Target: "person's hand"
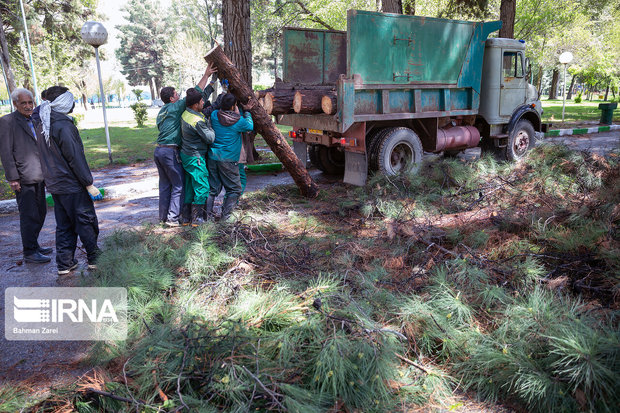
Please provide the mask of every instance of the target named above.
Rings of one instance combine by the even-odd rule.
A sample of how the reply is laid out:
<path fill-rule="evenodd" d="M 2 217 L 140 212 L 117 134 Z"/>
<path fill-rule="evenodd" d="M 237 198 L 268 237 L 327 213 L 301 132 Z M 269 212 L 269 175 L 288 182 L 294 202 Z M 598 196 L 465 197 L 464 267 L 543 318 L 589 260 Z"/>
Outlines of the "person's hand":
<path fill-rule="evenodd" d="M 89 185 L 91 186 L 87 186 L 86 188 L 90 196 L 93 201 L 98 201 L 103 199 L 103 197 L 101 194 L 100 190 L 93 185 Z"/>
<path fill-rule="evenodd" d="M 235 113 L 239 113 L 239 109 L 238 105 L 234 105 L 233 108 L 233 112 Z"/>
<path fill-rule="evenodd" d="M 253 109 L 255 107 L 256 101 L 252 99 L 251 99 L 245 104 L 239 103 L 244 111 L 249 111 Z"/>
<path fill-rule="evenodd" d="M 21 190 L 21 186 L 19 180 L 15 180 L 17 181 L 9 181 L 10 188 L 15 192 L 19 192 Z"/>
<path fill-rule="evenodd" d="M 209 77 L 210 76 L 217 72 L 217 68 L 211 63 L 209 63 L 205 71 L 205 76 Z"/>

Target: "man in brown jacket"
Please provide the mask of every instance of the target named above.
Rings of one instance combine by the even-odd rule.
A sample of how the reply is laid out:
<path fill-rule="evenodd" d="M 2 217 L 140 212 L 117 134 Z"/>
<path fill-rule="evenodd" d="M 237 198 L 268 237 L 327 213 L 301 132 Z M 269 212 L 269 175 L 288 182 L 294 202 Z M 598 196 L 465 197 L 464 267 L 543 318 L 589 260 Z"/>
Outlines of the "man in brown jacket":
<path fill-rule="evenodd" d="M 32 93 L 28 89 L 18 88 L 11 93 L 11 98 L 17 110 L 0 118 L 0 155 L 6 178 L 11 188 L 15 192 L 20 216 L 20 228 L 25 262 L 44 263 L 51 261 L 48 255 L 53 252 L 53 248 L 42 248 L 38 243 L 38 237 L 44 222 L 47 210 L 45 195 L 45 188 L 37 144 L 37 140 L 42 138 L 40 125 L 32 119 L 34 105 Z"/>

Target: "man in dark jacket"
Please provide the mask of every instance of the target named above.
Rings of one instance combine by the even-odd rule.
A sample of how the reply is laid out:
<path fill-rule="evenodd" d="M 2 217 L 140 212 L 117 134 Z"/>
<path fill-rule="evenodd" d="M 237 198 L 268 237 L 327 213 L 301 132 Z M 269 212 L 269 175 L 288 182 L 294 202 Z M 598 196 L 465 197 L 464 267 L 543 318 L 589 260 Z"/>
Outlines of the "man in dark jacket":
<path fill-rule="evenodd" d="M 89 269 L 95 269 L 95 263 L 99 250 L 97 244 L 99 229 L 93 201 L 101 198 L 100 192 L 93 184 L 93 178 L 85 158 L 84 149 L 79 133 L 71 118 L 67 114 L 72 112 L 74 105 L 73 95 L 65 87 L 55 86 L 48 89 L 47 97 L 48 101 L 42 103 L 40 111 L 44 138 L 39 140 L 39 146 L 42 167 L 48 191 L 53 195 L 56 223 L 56 259 L 59 275 L 65 275 L 77 268 L 78 263 L 75 257 L 78 235 L 86 250 Z"/>
<path fill-rule="evenodd" d="M 40 125 L 32 120 L 33 106 L 33 95 L 28 89 L 18 88 L 10 94 L 17 111 L 0 118 L 0 154 L 6 178 L 11 188 L 15 193 L 20 215 L 20 228 L 22 240 L 24 258 L 26 262 L 45 263 L 52 259 L 47 255 L 53 252 L 53 248 L 42 248 L 38 243 L 38 237 L 46 216 L 47 207 L 45 197 L 45 186 L 39 158 L 39 151 L 36 141 L 42 139 Z"/>

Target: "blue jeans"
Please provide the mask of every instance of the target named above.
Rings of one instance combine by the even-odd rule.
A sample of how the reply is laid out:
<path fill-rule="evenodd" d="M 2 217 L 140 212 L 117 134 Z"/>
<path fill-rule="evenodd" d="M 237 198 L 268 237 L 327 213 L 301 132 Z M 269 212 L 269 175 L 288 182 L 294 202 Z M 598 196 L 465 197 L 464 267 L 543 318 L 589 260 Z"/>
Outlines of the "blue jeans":
<path fill-rule="evenodd" d="M 178 221 L 180 216 L 183 196 L 184 172 L 183 168 L 178 158 L 178 149 L 173 147 L 157 147 L 154 152 L 154 160 L 158 170 L 159 178 L 159 220 L 165 222 Z"/>

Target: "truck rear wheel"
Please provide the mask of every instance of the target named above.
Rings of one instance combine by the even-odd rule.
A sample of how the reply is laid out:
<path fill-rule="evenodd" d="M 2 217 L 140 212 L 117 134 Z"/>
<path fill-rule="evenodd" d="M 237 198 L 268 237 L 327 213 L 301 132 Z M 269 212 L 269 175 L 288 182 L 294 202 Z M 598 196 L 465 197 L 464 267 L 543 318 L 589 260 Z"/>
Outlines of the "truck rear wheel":
<path fill-rule="evenodd" d="M 382 173 L 388 175 L 394 175 L 409 172 L 416 170 L 422 160 L 423 152 L 421 141 L 417 135 L 410 128 L 401 127 L 392 129 L 383 137 L 378 147 L 377 156 L 378 170 Z"/>
<path fill-rule="evenodd" d="M 384 128 L 382 129 L 376 130 L 374 134 L 370 137 L 367 151 L 368 157 L 369 166 L 370 170 L 375 171 L 379 171 L 378 160 L 377 161 L 379 147 L 383 139 L 386 135 L 396 128 Z"/>
<path fill-rule="evenodd" d="M 345 155 L 344 150 L 340 147 L 328 147 L 320 145 L 315 145 L 315 155 L 317 159 L 317 167 L 323 172 L 330 175 L 340 175 L 344 173 L 345 167 Z"/>
<path fill-rule="evenodd" d="M 507 148 L 502 148 L 505 152 L 503 158 L 509 161 L 517 161 L 524 158 L 529 150 L 535 146 L 535 132 L 532 125 L 529 121 L 521 119 L 516 125 L 509 137 Z"/>
<path fill-rule="evenodd" d="M 322 171 L 323 170 L 318 158 L 318 153 L 317 148 L 318 150 L 318 145 L 308 145 L 308 153 L 311 164 L 318 168 L 318 169 Z"/>

